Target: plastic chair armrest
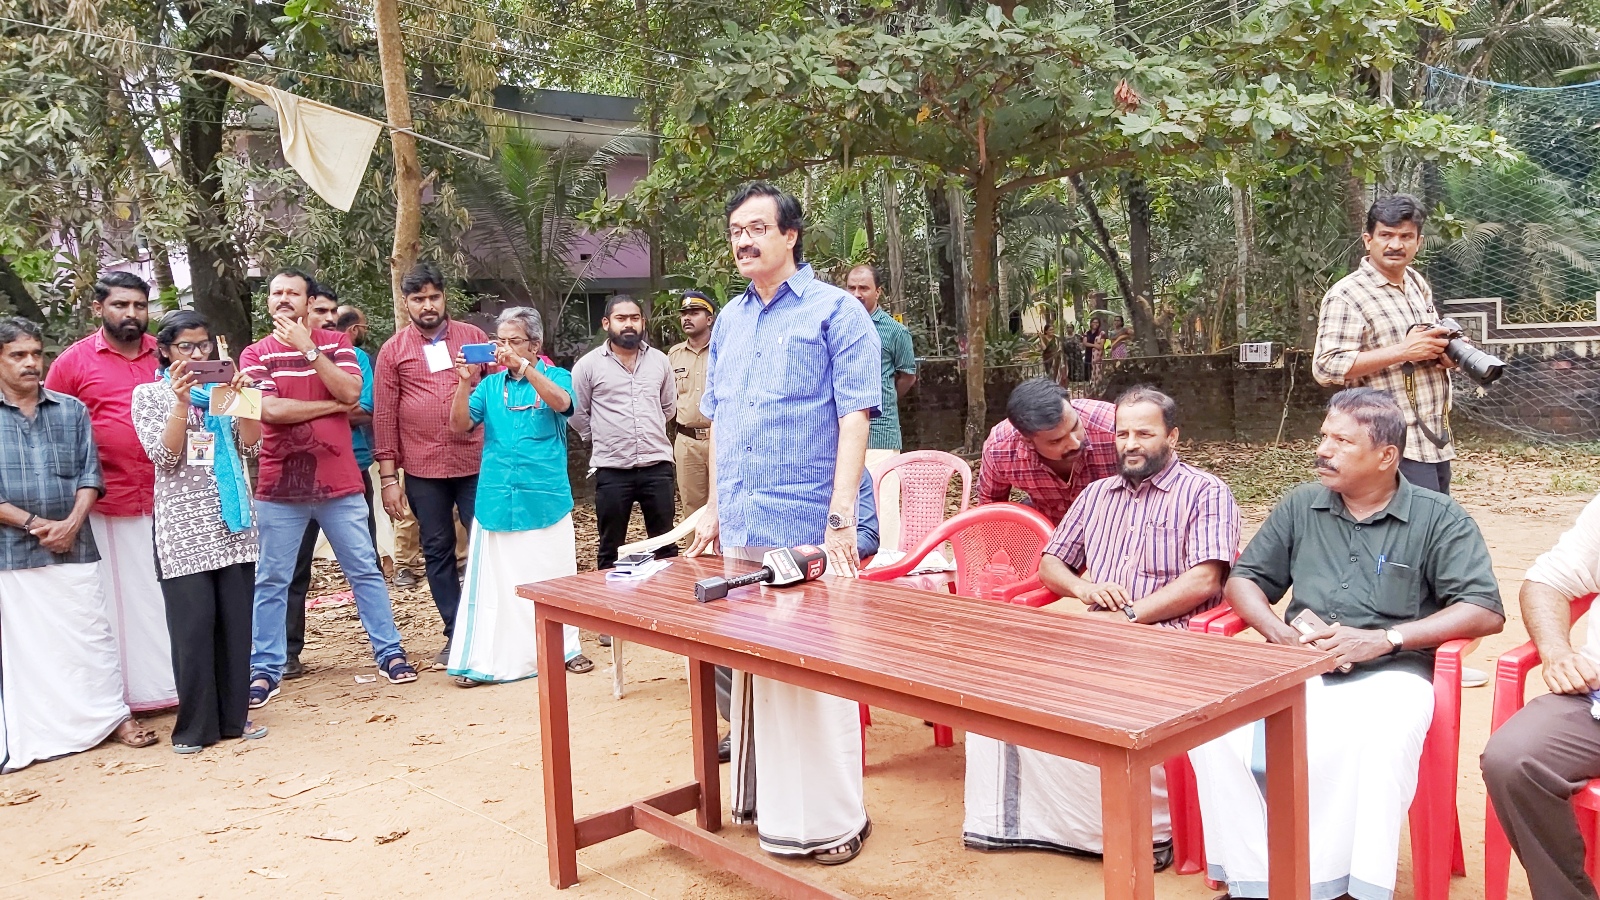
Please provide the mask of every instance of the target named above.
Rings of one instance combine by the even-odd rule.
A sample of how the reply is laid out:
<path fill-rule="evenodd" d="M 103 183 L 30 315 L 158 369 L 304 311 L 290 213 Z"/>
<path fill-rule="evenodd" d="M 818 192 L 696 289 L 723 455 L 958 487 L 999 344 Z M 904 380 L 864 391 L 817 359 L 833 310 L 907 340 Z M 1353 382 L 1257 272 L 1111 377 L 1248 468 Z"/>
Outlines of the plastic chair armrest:
<path fill-rule="evenodd" d="M 1188 630 L 1200 633 L 1207 633 L 1212 622 L 1232 613 L 1231 607 L 1224 603 L 1203 612 L 1194 615 L 1189 619 Z"/>
<path fill-rule="evenodd" d="M 1227 636 L 1234 636 L 1248 629 L 1247 623 L 1236 613 L 1229 609 L 1226 613 L 1211 620 L 1206 633 Z"/>
<path fill-rule="evenodd" d="M 1491 732 L 1495 731 L 1524 705 L 1527 679 L 1532 670 L 1541 664 L 1542 658 L 1536 646 L 1531 640 L 1499 656 L 1495 669 L 1491 717 Z"/>
<path fill-rule="evenodd" d="M 1017 605 L 1041 606 L 1058 599 L 1057 595 L 1048 588 L 1044 587 L 1037 573 L 1023 581 L 995 589 L 991 594 L 992 599 Z"/>

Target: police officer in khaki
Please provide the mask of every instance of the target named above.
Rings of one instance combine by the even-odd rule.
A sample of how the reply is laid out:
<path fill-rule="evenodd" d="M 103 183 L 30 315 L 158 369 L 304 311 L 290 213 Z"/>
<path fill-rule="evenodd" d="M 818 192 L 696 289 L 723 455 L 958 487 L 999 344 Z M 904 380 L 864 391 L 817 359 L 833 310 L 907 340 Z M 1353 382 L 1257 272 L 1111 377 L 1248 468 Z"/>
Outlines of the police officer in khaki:
<path fill-rule="evenodd" d="M 709 298 L 699 291 L 689 290 L 682 295 L 681 324 L 686 340 L 671 347 L 668 355 L 677 390 L 677 412 L 675 423 L 674 454 L 678 489 L 685 513 L 698 509 L 706 503 L 710 487 L 708 462 L 710 421 L 699 410 L 705 387 L 709 347 L 715 308 Z"/>

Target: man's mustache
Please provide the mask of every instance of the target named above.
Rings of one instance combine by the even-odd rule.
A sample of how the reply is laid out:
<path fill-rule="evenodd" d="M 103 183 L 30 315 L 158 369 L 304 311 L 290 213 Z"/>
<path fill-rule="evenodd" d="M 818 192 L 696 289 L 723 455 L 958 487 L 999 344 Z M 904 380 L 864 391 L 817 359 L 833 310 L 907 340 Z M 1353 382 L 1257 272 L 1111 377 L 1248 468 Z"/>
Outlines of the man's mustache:
<path fill-rule="evenodd" d="M 23 369 L 20 373 L 20 377 L 40 377 L 40 370 L 30 368 L 28 369 Z"/>
<path fill-rule="evenodd" d="M 756 258 L 761 255 L 761 251 L 758 246 L 753 245 L 739 248 L 736 252 L 736 259 L 751 258 Z"/>
<path fill-rule="evenodd" d="M 1334 464 L 1320 457 L 1314 458 L 1314 468 L 1337 474 L 1339 470 Z"/>

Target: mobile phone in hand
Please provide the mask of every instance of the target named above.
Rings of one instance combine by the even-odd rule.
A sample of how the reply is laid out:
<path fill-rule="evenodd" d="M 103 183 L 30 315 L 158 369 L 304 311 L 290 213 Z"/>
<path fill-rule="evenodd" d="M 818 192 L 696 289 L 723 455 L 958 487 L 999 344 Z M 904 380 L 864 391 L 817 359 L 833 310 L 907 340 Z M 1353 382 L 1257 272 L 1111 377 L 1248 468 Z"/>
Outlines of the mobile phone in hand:
<path fill-rule="evenodd" d="M 494 343 L 474 343 L 461 346 L 461 353 L 464 360 L 470 364 L 487 364 L 495 362 Z"/>
<path fill-rule="evenodd" d="M 208 360 L 188 362 L 186 366 L 187 372 L 195 377 L 199 384 L 223 384 L 231 382 L 235 376 L 236 370 L 234 360 L 227 358 L 217 360 Z"/>
<path fill-rule="evenodd" d="M 1325 630 L 1329 627 L 1312 611 L 1308 609 L 1301 611 L 1289 624 L 1303 635 L 1308 635 Z M 1352 664 L 1344 664 L 1339 667 L 1338 672 L 1350 672 Z"/>

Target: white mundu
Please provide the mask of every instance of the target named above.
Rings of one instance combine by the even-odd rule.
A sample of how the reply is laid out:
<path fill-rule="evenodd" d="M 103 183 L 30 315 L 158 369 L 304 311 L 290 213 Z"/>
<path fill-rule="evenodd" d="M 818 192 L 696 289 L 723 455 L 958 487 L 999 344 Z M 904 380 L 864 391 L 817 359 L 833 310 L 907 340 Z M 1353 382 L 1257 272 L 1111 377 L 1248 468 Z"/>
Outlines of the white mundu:
<path fill-rule="evenodd" d="M 486 530 L 473 521 L 463 594 L 452 637 L 448 673 L 486 682 L 509 682 L 537 675 L 536 604 L 515 594 L 518 585 L 576 574 L 575 529 L 570 513 L 554 524 L 542 529 L 501 532 Z M 565 661 L 580 654 L 579 629 L 568 624 L 563 628 Z"/>
<path fill-rule="evenodd" d="M 100 583 L 106 595 L 106 608 L 117 644 L 125 701 L 136 712 L 176 707 L 177 697 L 165 603 L 155 565 L 154 516 L 108 517 L 91 511 L 88 519 L 100 557 Z"/>
<path fill-rule="evenodd" d="M 757 822 L 760 847 L 770 853 L 789 855 L 804 855 L 844 845 L 866 827 L 859 708 L 856 702 L 734 670 L 733 674 L 731 743 L 732 819 L 738 823 Z M 769 548 L 724 548 L 726 557 L 758 561 Z"/>
<path fill-rule="evenodd" d="M 124 700 L 117 647 L 107 615 L 96 563 L 79 563 L 0 571 L 0 713 L 4 719 L 0 732 L 0 772 L 15 771 L 33 763 L 87 750 L 105 740 L 131 713 Z"/>
<path fill-rule="evenodd" d="M 1395 883 L 1400 832 L 1416 789 L 1422 748 L 1433 714 L 1433 685 L 1414 672 L 1390 669 L 1344 678 L 1314 678 L 1307 682 L 1307 751 L 1311 840 L 1310 861 L 1313 898 L 1349 895 L 1357 900 L 1391 900 Z M 1266 897 L 1268 850 L 1264 793 L 1264 727 L 1258 721 L 1189 752 L 1198 782 L 1209 878 L 1226 883 L 1233 897 Z"/>

